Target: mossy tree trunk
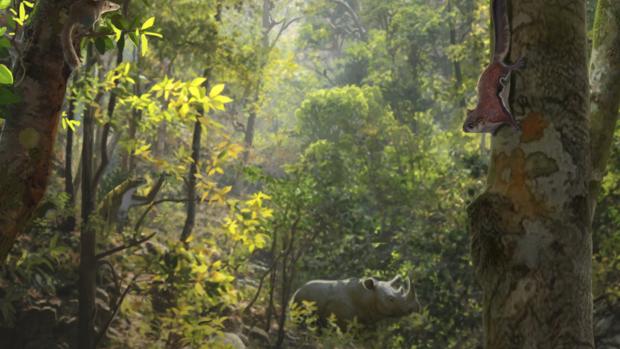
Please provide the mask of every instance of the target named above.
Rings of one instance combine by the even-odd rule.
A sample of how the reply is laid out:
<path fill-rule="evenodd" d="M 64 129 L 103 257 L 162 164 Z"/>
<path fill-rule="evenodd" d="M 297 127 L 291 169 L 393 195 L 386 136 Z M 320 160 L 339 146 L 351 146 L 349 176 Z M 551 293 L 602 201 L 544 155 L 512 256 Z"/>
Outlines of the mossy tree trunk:
<path fill-rule="evenodd" d="M 61 1 L 39 0 L 36 4 L 30 20 L 25 29 L 21 46 L 24 71 L 14 72 L 20 81 L 15 88 L 21 98 L 20 102 L 12 106 L 0 135 L 0 263 L 4 263 L 5 258 L 13 245 L 17 236 L 22 230 L 41 200 L 47 188 L 52 153 L 66 88 L 67 80 L 71 72 L 64 62 L 59 34 L 62 28 L 61 12 L 66 11 L 71 1 Z"/>
<path fill-rule="evenodd" d="M 512 109 L 523 129 L 519 133 L 506 126 L 493 138 L 491 161 L 486 191 L 468 208 L 472 259 L 483 293 L 484 342 L 486 348 L 593 348 L 591 278 L 591 262 L 592 252 L 589 197 L 589 182 L 591 174 L 590 139 L 588 116 L 589 87 L 586 51 L 585 0 L 559 1 L 513 0 L 511 4 L 512 24 L 512 51 L 509 60 L 513 62 L 520 56 L 526 56 L 528 67 L 513 76 Z"/>
<path fill-rule="evenodd" d="M 618 117 L 618 111 L 620 104 L 620 0 L 598 0 L 593 31 L 594 35 L 590 66 L 590 84 L 591 88 L 590 105 L 591 135 L 592 165 L 592 177 L 590 183 L 590 198 L 593 215 L 605 170 L 610 154 L 612 140 Z"/>

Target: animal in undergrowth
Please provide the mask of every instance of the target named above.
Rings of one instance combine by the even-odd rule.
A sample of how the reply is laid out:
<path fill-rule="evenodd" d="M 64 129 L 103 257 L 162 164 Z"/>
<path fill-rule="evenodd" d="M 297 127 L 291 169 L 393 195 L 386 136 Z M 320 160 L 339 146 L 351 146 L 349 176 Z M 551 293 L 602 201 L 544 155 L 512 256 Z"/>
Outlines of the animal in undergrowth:
<path fill-rule="evenodd" d="M 74 42 L 74 31 L 79 30 L 78 34 L 83 35 L 94 31 L 94 26 L 101 18 L 103 14 L 116 11 L 120 8 L 120 5 L 106 0 L 78 0 L 71 5 L 68 16 L 64 24 L 61 34 L 61 40 L 64 58 L 67 64 L 73 69 L 77 68 L 82 63 L 76 49 L 76 45 L 79 46 L 79 40 Z"/>
<path fill-rule="evenodd" d="M 328 318 L 333 314 L 339 327 L 345 329 L 347 324 L 356 319 L 360 324 L 371 325 L 383 319 L 403 316 L 420 311 L 421 307 L 414 288 L 409 278 L 404 281 L 405 285 L 396 288 L 397 283 L 403 281 L 399 275 L 389 281 L 380 281 L 374 278 L 351 278 L 343 280 L 314 280 L 306 283 L 294 293 L 291 302 L 297 307 L 303 306 L 303 303 L 310 302 L 314 303 L 319 325 L 324 326 Z"/>
<path fill-rule="evenodd" d="M 478 102 L 475 110 L 467 110 L 467 117 L 463 126 L 464 132 L 479 133 L 489 132 L 495 134 L 502 125 L 510 125 L 518 131 L 519 127 L 509 108 L 510 80 L 511 72 L 525 67 L 525 57 L 520 58 L 512 65 L 504 63 L 509 53 L 510 49 L 511 33 L 508 10 L 508 0 L 492 0 L 492 18 L 494 34 L 494 47 L 492 60 L 480 76 L 477 87 L 478 93 Z"/>
<path fill-rule="evenodd" d="M 129 210 L 134 207 L 139 206 L 148 205 L 154 200 L 161 188 L 165 180 L 165 175 L 162 175 L 150 190 L 146 196 L 138 195 L 137 191 L 139 187 L 144 185 L 148 182 L 145 179 L 140 177 L 127 179 L 107 193 L 98 207 L 96 212 L 105 220 L 106 227 L 116 223 L 116 228 L 117 232 L 121 231 L 127 222 L 129 215 Z"/>

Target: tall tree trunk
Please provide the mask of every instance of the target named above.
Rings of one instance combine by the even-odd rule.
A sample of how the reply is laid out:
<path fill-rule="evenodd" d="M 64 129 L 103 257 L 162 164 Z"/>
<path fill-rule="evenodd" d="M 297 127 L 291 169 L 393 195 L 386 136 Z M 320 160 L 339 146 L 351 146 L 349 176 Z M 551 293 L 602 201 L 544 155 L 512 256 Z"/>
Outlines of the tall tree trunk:
<path fill-rule="evenodd" d="M 588 82 L 586 50 L 585 0 L 562 1 L 512 0 L 512 15 L 513 40 L 511 62 L 524 55 L 529 65 L 515 77 L 511 106 L 522 127 L 521 133 L 504 126 L 493 139 L 491 163 L 486 191 L 468 208 L 472 259 L 483 293 L 483 317 L 486 348 L 593 348 L 591 278 L 591 228 L 589 216 L 588 183 L 591 174 L 589 129 L 587 117 L 588 105 Z"/>
<path fill-rule="evenodd" d="M 187 191 L 188 195 L 186 219 L 181 237 L 181 241 L 185 241 L 191 235 L 195 222 L 197 198 L 196 185 L 198 169 L 200 159 L 202 132 L 202 124 L 198 118 L 195 118 L 192 141 L 192 163 L 188 175 Z M 213 67 L 216 60 L 217 48 L 217 32 L 213 37 L 216 42 L 213 44 L 213 50 L 207 64 L 209 66 L 204 70 L 205 84 L 205 89 L 209 90 L 211 82 Z M 216 5 L 216 12 L 215 19 L 218 24 L 221 22 L 221 3 L 219 0 Z M 200 109 L 201 113 L 204 113 L 204 110 Z"/>
<path fill-rule="evenodd" d="M 267 62 L 271 45 L 269 41 L 269 34 L 274 25 L 272 21 L 271 12 L 274 6 L 272 0 L 263 0 L 262 23 L 262 28 L 261 43 L 258 52 L 256 75 L 256 79 L 254 87 L 254 91 L 253 97 L 250 103 L 250 107 L 248 119 L 245 128 L 244 142 L 245 148 L 242 155 L 243 164 L 247 164 L 249 161 L 251 150 L 253 144 L 258 107 L 262 85 L 262 74 Z"/>
<path fill-rule="evenodd" d="M 254 95 L 251 102 L 250 109 L 247 122 L 245 128 L 244 143 L 245 147 L 242 156 L 243 164 L 248 164 L 249 162 L 251 150 L 254 142 L 255 126 L 256 122 L 258 105 L 260 96 L 260 90 L 262 85 L 259 81 L 255 88 Z"/>
<path fill-rule="evenodd" d="M 461 65 L 459 60 L 455 60 L 451 63 L 453 63 L 453 72 L 455 80 L 455 87 L 456 93 L 459 93 L 462 85 L 463 79 Z M 457 45 L 457 37 L 456 29 L 454 21 L 453 16 L 450 16 L 449 23 L 449 36 L 451 45 Z M 465 107 L 466 103 L 464 98 L 459 99 L 459 107 Z M 454 0 L 449 0 L 447 9 L 449 14 L 452 10 L 452 1 Z"/>
<path fill-rule="evenodd" d="M 75 229 L 76 218 L 74 213 L 75 207 L 75 187 L 73 181 L 74 180 L 73 173 L 73 151 L 74 131 L 69 127 L 67 127 L 67 133 L 65 147 L 65 193 L 69 196 L 69 200 L 67 204 L 71 209 L 71 215 L 65 219 L 62 229 L 68 233 Z M 74 95 L 69 101 L 69 105 L 67 113 L 67 119 L 71 121 L 75 119 L 75 106 L 76 100 Z M 74 82 L 78 80 L 74 78 Z"/>
<path fill-rule="evenodd" d="M 61 44 L 58 38 L 61 29 L 60 20 L 62 11 L 66 11 L 70 1 L 39 0 L 35 4 L 36 8 L 32 13 L 23 37 L 21 58 L 25 68 L 23 79 L 14 89 L 22 97 L 21 101 L 11 107 L 0 135 L 0 263 L 2 265 L 16 238 L 30 218 L 43 196 L 47 188 L 52 152 L 70 70 L 64 63 Z"/>
<path fill-rule="evenodd" d="M 135 140 L 137 133 L 137 126 L 139 121 L 141 117 L 141 113 L 138 109 L 134 109 L 131 116 L 129 120 L 128 132 L 127 136 L 129 140 Z M 140 53 L 140 49 L 138 46 L 134 51 L 135 64 L 137 68 L 137 76 L 135 80 L 136 82 L 134 86 L 134 94 L 138 96 L 142 93 L 141 85 L 141 81 L 140 77 L 142 73 L 141 64 Z M 125 173 L 131 173 L 135 167 L 135 160 L 133 156 L 133 151 L 131 152 L 124 152 L 121 163 L 121 167 Z"/>
<path fill-rule="evenodd" d="M 187 187 L 187 195 L 186 218 L 180 240 L 184 242 L 188 239 L 191 234 L 195 224 L 196 208 L 196 197 L 197 199 L 196 186 L 198 168 L 200 160 L 200 156 L 202 132 L 202 123 L 197 119 L 194 123 L 194 125 L 192 140 L 192 162 L 189 169 Z"/>
<path fill-rule="evenodd" d="M 117 104 L 117 95 L 113 89 L 108 100 L 107 112 L 108 120 L 103 126 L 102 134 L 100 144 L 100 163 L 98 166 L 93 179 L 93 190 L 96 191 L 100 181 L 109 163 L 109 158 L 108 141 L 115 109 Z M 123 57 L 125 44 L 125 32 L 123 32 L 117 48 L 117 55 L 116 64 L 117 68 L 123 61 Z M 123 16 L 128 19 L 128 12 L 130 0 L 124 0 L 123 5 Z M 119 82 L 115 82 L 115 86 L 117 86 Z"/>
<path fill-rule="evenodd" d="M 590 83 L 591 91 L 590 102 L 592 169 L 592 177 L 590 183 L 590 201 L 593 217 L 601 184 L 609 157 L 613 137 L 618 117 L 618 111 L 620 104 L 620 0 L 598 0 L 593 30 L 594 36 L 590 66 Z"/>
<path fill-rule="evenodd" d="M 82 190 L 81 202 L 82 208 L 81 212 L 82 224 L 80 238 L 79 290 L 78 339 L 78 347 L 85 349 L 94 348 L 94 325 L 96 270 L 95 250 L 96 246 L 96 232 L 89 219 L 95 207 L 95 195 L 93 183 L 93 165 L 94 117 L 95 107 L 89 106 L 84 114 L 82 152 L 81 160 L 82 166 Z M 89 68 L 92 63 L 92 56 L 93 46 L 89 45 L 88 50 Z M 88 75 L 89 69 L 85 70 Z"/>

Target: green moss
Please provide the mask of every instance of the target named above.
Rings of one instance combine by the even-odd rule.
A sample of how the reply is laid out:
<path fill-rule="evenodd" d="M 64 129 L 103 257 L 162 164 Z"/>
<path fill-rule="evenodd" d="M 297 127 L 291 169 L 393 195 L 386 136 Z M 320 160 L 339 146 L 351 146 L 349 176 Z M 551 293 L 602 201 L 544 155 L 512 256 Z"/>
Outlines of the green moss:
<path fill-rule="evenodd" d="M 26 128 L 19 133 L 19 141 L 22 146 L 26 149 L 31 149 L 35 148 L 38 144 L 40 139 L 40 135 L 39 134 L 35 129 L 31 128 Z"/>
<path fill-rule="evenodd" d="M 551 175 L 559 170 L 558 166 L 555 160 L 549 157 L 545 154 L 541 152 L 536 152 L 529 155 L 526 160 L 526 169 L 528 174 L 530 178 L 546 177 Z"/>

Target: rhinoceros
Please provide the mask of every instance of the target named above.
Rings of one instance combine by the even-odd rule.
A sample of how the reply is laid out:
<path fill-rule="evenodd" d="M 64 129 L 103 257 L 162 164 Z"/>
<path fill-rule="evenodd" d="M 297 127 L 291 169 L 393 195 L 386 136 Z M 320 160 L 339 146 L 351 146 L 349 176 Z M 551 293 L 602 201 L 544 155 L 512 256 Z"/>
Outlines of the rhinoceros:
<path fill-rule="evenodd" d="M 346 324 L 354 319 L 363 324 L 373 324 L 385 318 L 404 316 L 420 310 L 420 306 L 414 289 L 409 278 L 406 278 L 405 287 L 394 288 L 396 283 L 401 279 L 399 275 L 389 281 L 379 281 L 374 278 L 351 278 L 343 280 L 314 280 L 306 283 L 294 293 L 291 301 L 298 306 L 304 301 L 315 302 L 319 324 L 324 325 L 325 321 L 331 314 L 335 315 L 339 327 L 345 328 Z"/>

